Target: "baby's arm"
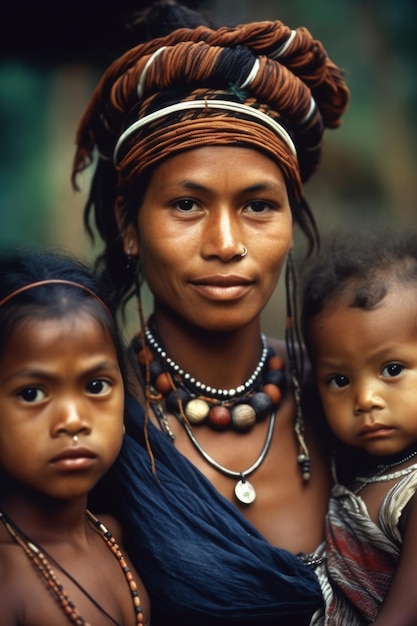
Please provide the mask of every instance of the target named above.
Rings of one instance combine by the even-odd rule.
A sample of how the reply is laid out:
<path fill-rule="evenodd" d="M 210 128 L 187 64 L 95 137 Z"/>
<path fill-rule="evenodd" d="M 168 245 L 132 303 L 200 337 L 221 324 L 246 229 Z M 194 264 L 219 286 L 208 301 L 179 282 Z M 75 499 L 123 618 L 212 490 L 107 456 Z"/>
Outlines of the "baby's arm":
<path fill-rule="evenodd" d="M 377 618 L 373 623 L 376 626 L 417 626 L 417 494 L 413 495 L 400 519 L 403 541 L 401 553 L 397 569 L 388 592 L 383 603 Z"/>

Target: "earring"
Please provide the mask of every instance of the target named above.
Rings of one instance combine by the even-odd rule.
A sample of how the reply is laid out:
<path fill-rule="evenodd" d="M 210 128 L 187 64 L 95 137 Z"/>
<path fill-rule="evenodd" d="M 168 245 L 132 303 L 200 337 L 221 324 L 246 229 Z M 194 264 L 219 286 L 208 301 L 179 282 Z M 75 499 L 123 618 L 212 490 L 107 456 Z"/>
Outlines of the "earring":
<path fill-rule="evenodd" d="M 247 248 L 244 246 L 242 246 L 243 250 L 244 251 L 240 254 L 240 258 L 241 256 L 242 258 L 246 256 L 248 252 Z"/>
<path fill-rule="evenodd" d="M 297 322 L 296 295 L 296 277 L 292 250 L 290 250 L 287 259 L 285 274 L 285 284 L 287 315 L 285 336 L 285 340 L 288 356 L 292 384 L 296 406 L 296 413 L 294 425 L 295 432 L 299 446 L 299 453 L 297 458 L 302 474 L 303 479 L 306 483 L 310 478 L 311 468 L 311 461 L 304 435 L 305 430 L 302 409 L 302 397 L 300 381 L 303 380 L 303 360 L 301 344 Z"/>

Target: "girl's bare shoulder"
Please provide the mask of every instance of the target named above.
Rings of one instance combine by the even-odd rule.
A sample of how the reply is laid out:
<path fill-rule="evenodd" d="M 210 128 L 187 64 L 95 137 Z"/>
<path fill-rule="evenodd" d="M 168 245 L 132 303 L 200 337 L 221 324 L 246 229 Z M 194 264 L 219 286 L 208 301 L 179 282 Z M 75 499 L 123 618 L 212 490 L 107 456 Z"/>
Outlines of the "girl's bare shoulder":
<path fill-rule="evenodd" d="M 0 588 L 1 624 L 5 626 L 25 623 L 24 616 L 26 611 L 27 601 L 28 597 L 32 594 L 32 590 L 34 586 L 33 573 L 33 567 L 23 550 L 10 536 L 6 536 L 5 530 L 2 526 L 0 529 L 0 577 L 1 583 Z"/>

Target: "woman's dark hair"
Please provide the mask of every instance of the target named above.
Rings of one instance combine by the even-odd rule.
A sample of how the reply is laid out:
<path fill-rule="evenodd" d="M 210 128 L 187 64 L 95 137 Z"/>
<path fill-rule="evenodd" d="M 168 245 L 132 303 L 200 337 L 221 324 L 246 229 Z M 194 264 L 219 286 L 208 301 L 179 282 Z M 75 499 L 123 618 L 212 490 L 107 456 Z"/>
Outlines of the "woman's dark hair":
<path fill-rule="evenodd" d="M 109 334 L 116 349 L 119 365 L 124 375 L 124 348 L 115 317 L 115 308 L 114 295 L 109 282 L 103 277 L 99 278 L 81 261 L 64 254 L 25 249 L 0 251 L 0 356 L 9 337 L 24 320 L 31 318 L 44 319 L 58 319 L 82 311 L 89 313 Z M 63 283 L 48 283 L 28 289 L 16 294 L 2 304 L 3 300 L 21 289 L 38 281 L 65 280 L 77 283 L 80 287 Z"/>
<path fill-rule="evenodd" d="M 317 169 L 321 159 L 324 130 L 338 127 L 349 100 L 349 93 L 342 70 L 332 62 L 321 43 L 304 28 L 291 29 L 280 21 L 262 22 L 232 27 L 216 28 L 204 17 L 173 0 L 159 0 L 132 21 L 137 43 L 109 66 L 98 83 L 78 125 L 72 177 L 73 188 L 78 189 L 77 176 L 94 161 L 94 175 L 84 213 L 85 224 L 91 235 L 97 231 L 105 246 L 97 261 L 97 267 L 107 272 L 115 285 L 119 303 L 125 303 L 133 293 L 135 274 L 126 265 L 126 257 L 120 231 L 135 220 L 155 166 L 176 153 L 202 145 L 240 145 L 258 149 L 277 162 L 283 173 L 294 220 L 307 237 L 308 253 L 317 248 L 319 237 L 314 217 L 304 197 L 303 185 Z M 137 121 L 171 105 L 191 101 L 202 101 L 206 99 L 243 105 L 247 109 L 217 110 L 176 110 L 132 129 Z M 280 126 L 282 133 L 277 134 L 270 126 L 248 114 L 250 110 L 260 112 Z M 128 127 L 131 131 L 119 142 Z M 290 138 L 289 142 L 282 139 L 283 133 Z M 118 221 L 113 213 L 118 206 Z"/>

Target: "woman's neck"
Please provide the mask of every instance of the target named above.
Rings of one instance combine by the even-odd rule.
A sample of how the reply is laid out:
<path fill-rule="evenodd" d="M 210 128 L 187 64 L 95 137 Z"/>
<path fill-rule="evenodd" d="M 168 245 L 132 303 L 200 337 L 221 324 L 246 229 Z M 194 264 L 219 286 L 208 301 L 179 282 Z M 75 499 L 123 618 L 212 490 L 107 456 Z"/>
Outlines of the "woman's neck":
<path fill-rule="evenodd" d="M 261 356 L 262 348 L 259 321 L 231 332 L 222 332 L 203 330 L 180 321 L 155 314 L 153 321 L 158 341 L 160 341 L 168 356 L 184 370 L 199 380 L 214 387 L 225 388 L 231 388 L 239 385 L 250 376 L 257 365 Z"/>

